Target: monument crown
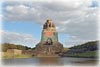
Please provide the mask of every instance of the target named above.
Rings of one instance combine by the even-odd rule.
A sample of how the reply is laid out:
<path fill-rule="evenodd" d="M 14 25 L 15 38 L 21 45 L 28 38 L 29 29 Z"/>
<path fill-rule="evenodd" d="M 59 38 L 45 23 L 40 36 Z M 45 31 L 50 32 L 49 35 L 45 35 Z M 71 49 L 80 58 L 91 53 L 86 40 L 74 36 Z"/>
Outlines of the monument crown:
<path fill-rule="evenodd" d="M 43 30 L 50 30 L 55 31 L 56 29 L 56 28 L 52 20 L 53 19 L 47 19 L 46 23 L 43 25 Z"/>

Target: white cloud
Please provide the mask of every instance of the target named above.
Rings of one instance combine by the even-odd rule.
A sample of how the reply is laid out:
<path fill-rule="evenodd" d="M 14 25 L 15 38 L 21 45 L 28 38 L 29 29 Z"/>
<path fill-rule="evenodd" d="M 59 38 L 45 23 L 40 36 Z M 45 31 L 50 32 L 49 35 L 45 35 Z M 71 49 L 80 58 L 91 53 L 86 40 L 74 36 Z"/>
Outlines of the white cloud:
<path fill-rule="evenodd" d="M 48 18 L 52 18 L 55 23 L 57 27 L 57 31 L 63 33 L 68 34 L 72 36 L 76 36 L 76 38 L 79 38 L 81 40 L 95 40 L 99 38 L 97 38 L 98 30 L 98 6 L 95 6 L 93 2 L 97 2 L 97 0 L 72 0 L 60 1 L 56 0 L 42 1 L 33 1 L 29 0 L 31 1 L 21 1 L 23 2 L 17 1 L 5 1 L 6 5 L 6 7 L 4 7 L 5 13 L 4 11 L 3 20 L 12 21 L 10 22 L 17 21 L 23 21 L 21 22 L 28 21 L 26 22 L 30 21 L 42 24 L 45 23 L 46 19 Z"/>
<path fill-rule="evenodd" d="M 9 9 L 13 9 L 12 10 L 5 13 L 5 16 L 9 17 L 8 18 L 8 20 L 15 21 L 35 21 L 33 20 L 40 22 L 44 23 L 43 22 L 44 20 L 50 17 L 51 18 L 55 19 L 53 20 L 58 20 L 58 22 L 63 21 L 64 21 L 70 18 L 69 15 L 70 17 L 70 15 L 74 17 L 73 14 L 78 11 L 79 12 L 74 15 L 78 15 L 76 14 L 80 15 L 79 10 L 83 8 L 91 2 L 90 0 L 85 1 L 83 0 L 69 0 L 71 1 L 67 0 L 66 2 L 62 1 L 55 1 L 55 0 L 51 2 L 46 1 L 40 2 L 42 1 L 38 2 L 40 1 L 34 2 L 35 1 L 31 2 L 30 1 L 28 2 L 27 2 L 23 1 L 25 2 L 13 1 L 7 1 L 6 3 L 7 5 L 6 8 L 7 11 L 9 7 Z M 43 21 L 38 21 L 41 20 Z"/>
<path fill-rule="evenodd" d="M 6 10 L 8 11 L 12 11 L 13 7 L 11 6 L 7 6 Z"/>
<path fill-rule="evenodd" d="M 2 38 L 2 43 L 11 43 L 24 45 L 32 47 L 34 47 L 37 42 L 37 41 L 32 35 L 28 34 L 22 34 L 14 32 L 2 31 L 1 30 Z"/>
<path fill-rule="evenodd" d="M 83 39 L 81 39 L 75 36 L 71 36 L 70 39 L 71 40 L 65 40 L 64 43 L 64 47 L 71 47 L 76 45 L 80 45 L 90 41 L 96 41 L 91 39 L 92 40 L 89 40 L 85 39 L 87 40 Z"/>

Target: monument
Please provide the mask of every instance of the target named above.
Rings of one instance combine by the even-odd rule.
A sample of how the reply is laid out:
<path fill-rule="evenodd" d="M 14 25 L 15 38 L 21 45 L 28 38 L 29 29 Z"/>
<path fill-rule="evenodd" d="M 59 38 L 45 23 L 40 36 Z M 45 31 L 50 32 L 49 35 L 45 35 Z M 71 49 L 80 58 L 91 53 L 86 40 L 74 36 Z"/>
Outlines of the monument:
<path fill-rule="evenodd" d="M 48 19 L 44 25 L 43 26 L 42 34 L 41 37 L 41 41 L 36 45 L 35 50 L 35 54 L 33 55 L 38 56 L 42 56 L 43 57 L 48 56 L 50 57 L 53 56 L 51 57 L 56 56 L 60 56 L 58 55 L 62 52 L 63 48 L 63 45 L 59 42 L 58 41 L 58 33 L 56 31 L 56 27 L 53 22 L 52 19 Z"/>

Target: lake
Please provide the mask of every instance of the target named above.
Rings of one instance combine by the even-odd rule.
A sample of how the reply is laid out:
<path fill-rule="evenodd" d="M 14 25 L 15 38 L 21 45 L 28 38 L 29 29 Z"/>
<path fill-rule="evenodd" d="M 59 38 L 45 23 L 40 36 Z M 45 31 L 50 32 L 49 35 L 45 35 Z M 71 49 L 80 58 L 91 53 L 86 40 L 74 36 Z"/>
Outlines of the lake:
<path fill-rule="evenodd" d="M 61 58 L 55 57 L 57 58 L 53 57 L 44 57 L 40 58 L 21 58 L 17 59 L 19 58 L 15 59 L 17 58 L 13 59 L 3 59 L 2 62 L 3 65 L 11 66 L 15 65 L 13 66 L 18 65 L 25 65 L 25 66 L 29 65 L 33 66 L 31 65 L 36 66 L 42 66 L 43 65 L 47 66 L 50 65 L 48 66 L 54 65 L 58 65 L 56 66 L 60 65 L 58 66 L 71 65 L 79 65 L 77 66 L 82 65 L 91 65 L 89 66 L 93 65 L 91 66 L 95 65 L 93 66 L 97 65 L 97 60 L 96 59 L 86 58 L 77 58 L 67 57 Z"/>

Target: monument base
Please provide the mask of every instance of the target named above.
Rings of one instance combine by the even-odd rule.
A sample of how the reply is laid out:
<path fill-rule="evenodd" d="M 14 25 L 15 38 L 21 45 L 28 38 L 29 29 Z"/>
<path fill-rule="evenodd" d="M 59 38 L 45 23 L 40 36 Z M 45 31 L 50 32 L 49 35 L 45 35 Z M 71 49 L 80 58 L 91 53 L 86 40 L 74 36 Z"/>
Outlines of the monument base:
<path fill-rule="evenodd" d="M 63 45 L 61 43 L 57 42 L 55 42 L 51 44 L 45 42 L 41 42 L 37 44 L 35 48 L 35 51 L 34 56 L 41 57 L 58 57 L 60 53 L 61 53 L 63 49 Z"/>

